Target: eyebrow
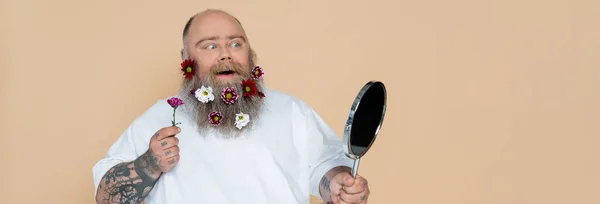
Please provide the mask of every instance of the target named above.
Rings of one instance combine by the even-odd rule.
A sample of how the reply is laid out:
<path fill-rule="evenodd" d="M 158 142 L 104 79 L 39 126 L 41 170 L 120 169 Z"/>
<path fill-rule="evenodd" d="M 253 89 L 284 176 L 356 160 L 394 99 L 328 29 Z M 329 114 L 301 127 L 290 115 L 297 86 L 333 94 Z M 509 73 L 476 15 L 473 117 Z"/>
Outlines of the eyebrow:
<path fill-rule="evenodd" d="M 217 40 L 221 38 L 217 36 L 210 36 L 212 37 L 208 37 L 200 39 L 196 44 L 196 46 L 197 46 L 203 42 L 206 41 L 213 40 Z M 246 39 L 244 36 L 240 35 L 230 35 L 226 38 L 230 40 L 234 39 L 239 38 L 243 40 L 245 43 Z"/>

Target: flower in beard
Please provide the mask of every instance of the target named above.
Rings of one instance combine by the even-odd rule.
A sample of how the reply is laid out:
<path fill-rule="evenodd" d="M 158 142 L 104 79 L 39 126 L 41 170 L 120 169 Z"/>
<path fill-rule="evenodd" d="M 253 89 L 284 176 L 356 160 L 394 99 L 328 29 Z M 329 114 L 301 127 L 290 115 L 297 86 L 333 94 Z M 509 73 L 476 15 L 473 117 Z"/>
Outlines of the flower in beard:
<path fill-rule="evenodd" d="M 196 64 L 195 60 L 190 59 L 186 59 L 180 64 L 181 66 L 181 71 L 182 71 L 185 78 L 192 79 L 196 71 Z"/>
<path fill-rule="evenodd" d="M 237 98 L 238 98 L 238 94 L 236 93 L 236 89 L 233 87 L 227 87 L 223 89 L 221 94 L 221 98 L 226 104 L 230 105 L 236 102 Z"/>
<path fill-rule="evenodd" d="M 247 79 L 242 81 L 243 97 L 247 97 L 250 99 L 252 99 L 252 97 L 258 95 L 258 89 L 255 81 L 251 79 Z"/>
<path fill-rule="evenodd" d="M 217 126 L 222 123 L 223 119 L 223 117 L 221 113 L 217 111 L 213 112 L 212 112 L 208 115 L 209 119 L 211 125 L 216 126 Z"/>
<path fill-rule="evenodd" d="M 257 80 L 262 78 L 264 74 L 263 68 L 259 65 L 256 65 L 252 70 L 251 75 L 253 79 Z"/>
<path fill-rule="evenodd" d="M 247 114 L 243 114 L 245 113 L 241 112 L 237 114 L 236 115 L 235 122 L 235 126 L 239 129 L 240 129 L 245 126 L 250 122 L 250 116 Z"/>
<path fill-rule="evenodd" d="M 212 87 L 209 86 L 209 87 L 202 86 L 202 87 L 196 90 L 194 94 L 195 96 L 200 102 L 205 103 L 209 102 L 214 100 L 213 90 Z"/>

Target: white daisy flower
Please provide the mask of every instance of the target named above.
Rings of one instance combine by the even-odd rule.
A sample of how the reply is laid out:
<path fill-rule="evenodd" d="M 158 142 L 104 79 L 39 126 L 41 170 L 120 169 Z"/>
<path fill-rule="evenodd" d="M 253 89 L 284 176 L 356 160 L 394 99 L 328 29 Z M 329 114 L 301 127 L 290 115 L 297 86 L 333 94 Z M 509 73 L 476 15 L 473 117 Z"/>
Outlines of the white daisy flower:
<path fill-rule="evenodd" d="M 215 97 L 214 97 L 212 88 L 211 87 L 207 87 L 203 86 L 202 87 L 196 90 L 195 92 L 195 96 L 200 102 L 205 103 L 210 102 L 208 101 L 213 101 Z"/>
<path fill-rule="evenodd" d="M 235 126 L 239 129 L 240 129 L 245 126 L 250 122 L 250 116 L 241 112 L 241 113 L 236 114 L 235 122 Z"/>

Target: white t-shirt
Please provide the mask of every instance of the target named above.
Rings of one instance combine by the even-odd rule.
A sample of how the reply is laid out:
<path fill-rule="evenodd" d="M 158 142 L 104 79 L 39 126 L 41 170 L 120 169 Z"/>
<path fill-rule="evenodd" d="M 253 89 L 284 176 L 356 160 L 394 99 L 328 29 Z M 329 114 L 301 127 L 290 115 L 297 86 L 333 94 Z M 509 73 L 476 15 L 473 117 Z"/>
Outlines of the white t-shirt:
<path fill-rule="evenodd" d="M 301 100 L 281 92 L 267 89 L 265 93 L 265 110 L 258 121 L 250 121 L 256 123 L 252 131 L 240 138 L 234 139 L 221 139 L 213 135 L 200 135 L 196 130 L 195 123 L 178 108 L 176 118 L 182 131 L 177 136 L 180 141 L 180 161 L 173 169 L 161 176 L 145 200 L 145 204 L 248 204 L 276 203 L 281 204 L 308 204 L 310 199 L 309 194 L 319 197 L 319 183 L 323 175 L 332 168 L 338 166 L 352 166 L 353 161 L 344 155 L 345 146 L 336 134 L 332 131 L 317 113 Z M 106 156 L 93 167 L 94 184 L 97 192 L 99 182 L 107 171 L 118 163 L 133 161 L 148 150 L 150 138 L 157 130 L 171 125 L 173 110 L 165 100 L 160 100 L 134 121 L 111 147 Z"/>

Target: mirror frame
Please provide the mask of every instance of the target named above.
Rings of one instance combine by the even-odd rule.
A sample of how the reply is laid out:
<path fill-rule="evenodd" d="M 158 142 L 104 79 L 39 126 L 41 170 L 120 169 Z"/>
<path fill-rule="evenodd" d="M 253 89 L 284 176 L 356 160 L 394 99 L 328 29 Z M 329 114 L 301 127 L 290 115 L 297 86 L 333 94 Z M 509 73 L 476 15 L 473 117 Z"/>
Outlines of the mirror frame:
<path fill-rule="evenodd" d="M 384 117 L 386 112 L 387 102 L 387 91 L 385 86 L 382 82 L 373 80 L 365 84 L 357 95 L 352 105 L 344 130 L 344 143 L 347 147 L 346 154 L 349 157 L 353 159 L 357 159 L 365 155 L 366 153 L 371 147 L 376 139 L 379 132 L 383 123 Z M 374 136 L 369 145 L 365 148 L 361 154 L 355 154 L 352 151 L 350 142 L 352 142 L 350 138 L 352 129 L 352 124 L 354 120 L 354 116 L 356 111 L 360 105 L 361 100 L 368 90 L 375 85 L 380 85 L 383 89 L 383 107 L 382 112 L 381 119 Z"/>

